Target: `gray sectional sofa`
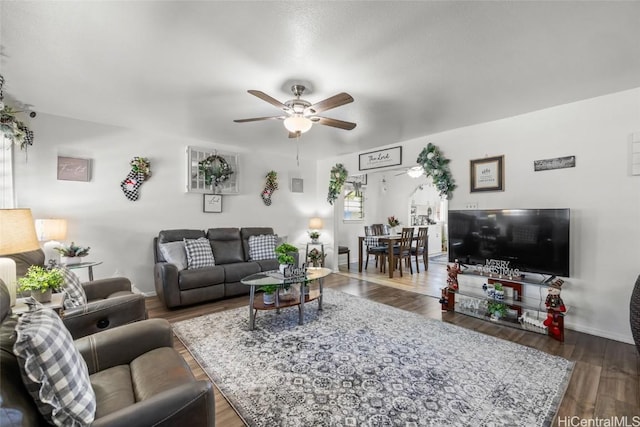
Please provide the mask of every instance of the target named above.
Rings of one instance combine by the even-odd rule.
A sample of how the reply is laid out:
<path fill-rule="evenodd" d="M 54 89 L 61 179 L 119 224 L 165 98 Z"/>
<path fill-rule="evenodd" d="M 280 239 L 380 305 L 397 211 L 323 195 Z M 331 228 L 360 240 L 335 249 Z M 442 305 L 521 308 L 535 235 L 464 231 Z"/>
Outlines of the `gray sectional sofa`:
<path fill-rule="evenodd" d="M 246 228 L 211 228 L 207 230 L 179 229 L 161 231 L 153 241 L 155 262 L 154 271 L 155 288 L 158 296 L 168 308 L 172 308 L 235 296 L 249 294 L 250 288 L 240 283 L 241 279 L 249 275 L 263 271 L 277 270 L 279 265 L 277 259 L 250 260 L 249 241 L 250 236 L 273 235 L 273 229 L 269 227 L 250 227 Z M 165 255 L 167 246 L 161 249 L 161 245 L 173 242 L 181 242 L 185 239 L 196 239 L 204 237 L 208 239 L 215 259 L 215 266 L 191 269 L 186 268 L 178 262 L 174 263 L 167 262 Z"/>

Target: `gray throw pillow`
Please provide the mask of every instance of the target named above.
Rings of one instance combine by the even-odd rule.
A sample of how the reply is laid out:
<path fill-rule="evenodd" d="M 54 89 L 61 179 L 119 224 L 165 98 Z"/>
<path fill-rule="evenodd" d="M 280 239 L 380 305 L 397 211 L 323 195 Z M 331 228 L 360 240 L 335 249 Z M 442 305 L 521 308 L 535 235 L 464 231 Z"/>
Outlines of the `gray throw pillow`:
<path fill-rule="evenodd" d="M 16 328 L 17 337 L 13 350 L 18 360 L 24 384 L 37 405 L 39 411 L 50 423 L 60 426 L 83 426 L 91 424 L 95 418 L 96 400 L 90 381 L 87 365 L 75 346 L 71 335 L 54 310 L 44 309 L 26 312 L 19 317 Z"/>
<path fill-rule="evenodd" d="M 276 257 L 275 250 L 278 237 L 275 235 L 255 235 L 249 237 L 248 241 L 249 249 L 249 260 L 256 260 L 275 259 Z"/>
<path fill-rule="evenodd" d="M 63 304 L 65 309 L 68 309 L 85 305 L 87 304 L 87 299 L 85 291 L 78 276 L 66 267 L 59 267 L 63 275 L 64 279 L 63 289 L 66 294 Z"/>
<path fill-rule="evenodd" d="M 160 243 L 159 245 L 160 251 L 163 257 L 167 262 L 175 265 L 179 270 L 183 270 L 187 268 L 187 259 L 186 254 L 185 245 L 184 241 L 173 241 L 175 242 Z"/>

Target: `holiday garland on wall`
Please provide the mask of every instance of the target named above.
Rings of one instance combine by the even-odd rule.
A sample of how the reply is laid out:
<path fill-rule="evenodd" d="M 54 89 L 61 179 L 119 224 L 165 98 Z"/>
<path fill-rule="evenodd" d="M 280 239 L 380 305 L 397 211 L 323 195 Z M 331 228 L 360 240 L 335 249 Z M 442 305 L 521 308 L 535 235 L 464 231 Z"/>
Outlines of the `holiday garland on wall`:
<path fill-rule="evenodd" d="M 234 172 L 224 157 L 214 154 L 198 162 L 198 173 L 203 175 L 207 186 L 213 184 L 214 187 L 228 180 Z"/>
<path fill-rule="evenodd" d="M 331 169 L 329 186 L 327 200 L 332 206 L 334 202 L 337 199 L 346 181 L 348 173 L 343 164 L 338 163 Z"/>
<path fill-rule="evenodd" d="M 264 189 L 261 194 L 262 199 L 266 206 L 270 206 L 272 204 L 271 197 L 274 191 L 278 189 L 277 172 L 273 171 L 269 171 L 266 176 L 266 184 Z"/>
<path fill-rule="evenodd" d="M 34 138 L 34 134 L 25 123 L 17 119 L 16 113 L 17 114 L 21 112 L 13 109 L 10 107 L 4 104 L 4 94 L 3 89 L 4 81 L 4 77 L 0 74 L 0 130 L 4 136 L 13 143 L 20 146 L 20 148 L 26 150 L 28 146 L 33 145 Z M 30 114 L 34 117 L 35 113 Z"/>
<path fill-rule="evenodd" d="M 417 163 L 423 167 L 426 175 L 432 178 L 435 186 L 438 190 L 441 197 L 446 197 L 447 199 L 451 199 L 453 190 L 457 187 L 455 184 L 448 165 L 450 160 L 444 157 L 438 148 L 433 143 L 428 143 L 427 147 L 422 150 L 417 159 Z"/>

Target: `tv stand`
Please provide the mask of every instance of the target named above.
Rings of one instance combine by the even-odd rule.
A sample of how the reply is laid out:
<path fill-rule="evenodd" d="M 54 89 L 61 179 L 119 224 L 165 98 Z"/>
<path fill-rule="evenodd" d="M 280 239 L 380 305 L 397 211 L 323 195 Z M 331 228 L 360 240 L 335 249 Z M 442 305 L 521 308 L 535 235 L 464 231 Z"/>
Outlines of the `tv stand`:
<path fill-rule="evenodd" d="M 523 275 L 512 278 L 494 275 L 483 275 L 473 271 L 466 271 L 455 274 L 456 285 L 458 274 L 465 276 L 483 277 L 487 279 L 486 285 L 489 289 L 497 284 L 503 289 L 504 298 L 497 298 L 485 290 L 483 285 L 472 285 L 461 287 L 457 284 L 457 289 L 451 286 L 442 288 L 440 301 L 443 311 L 452 311 L 468 315 L 485 320 L 489 320 L 502 325 L 523 329 L 547 335 L 559 341 L 564 342 L 564 318 L 567 309 L 563 304 L 561 308 L 548 304 L 547 292 L 542 292 L 543 288 L 553 288 L 555 283 L 563 283 L 554 276 L 540 281 L 530 281 Z M 526 291 L 527 287 L 539 288 L 538 296 L 529 295 Z M 504 315 L 497 316 L 496 311 L 504 310 Z"/>

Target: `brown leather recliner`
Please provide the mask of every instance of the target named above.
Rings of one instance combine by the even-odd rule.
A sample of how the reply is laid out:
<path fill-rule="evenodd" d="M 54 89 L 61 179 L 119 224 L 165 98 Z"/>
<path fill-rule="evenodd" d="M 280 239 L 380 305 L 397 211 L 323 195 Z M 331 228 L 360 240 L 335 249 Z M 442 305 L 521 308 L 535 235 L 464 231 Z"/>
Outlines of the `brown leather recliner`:
<path fill-rule="evenodd" d="M 147 315 L 144 295 L 132 293 L 130 280 L 122 277 L 102 279 L 82 283 L 88 301 L 87 305 L 63 310 L 62 320 L 74 339 L 76 339 L 108 329 L 146 319 Z"/>
<path fill-rule="evenodd" d="M 144 296 L 133 293 L 130 280 L 123 277 L 117 277 L 92 281 L 82 283 L 88 301 L 87 305 L 64 310 L 63 322 L 75 340 L 76 339 L 108 329 L 145 319 L 147 315 Z M 14 259 L 16 263 L 18 277 L 23 276 L 31 265 L 44 266 L 45 255 L 43 251 L 39 249 L 34 251 L 4 256 Z"/>
<path fill-rule="evenodd" d="M 86 362 L 97 401 L 96 417 L 91 426 L 120 426 L 124 427 L 147 426 L 215 426 L 214 395 L 211 382 L 195 380 L 187 364 L 177 351 L 173 349 L 171 328 L 168 322 L 162 319 L 150 319 L 118 327 L 76 340 L 75 345 Z M 18 426 L 41 426 L 48 425 L 38 411 L 34 401 L 22 382 L 18 361 L 13 352 L 17 317 L 10 314 L 8 289 L 0 279 L 0 400 L 0 425 L 9 427 Z"/>

